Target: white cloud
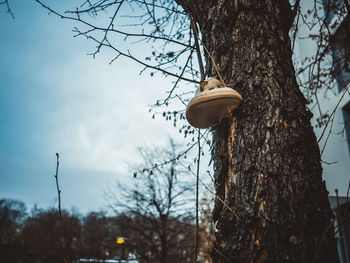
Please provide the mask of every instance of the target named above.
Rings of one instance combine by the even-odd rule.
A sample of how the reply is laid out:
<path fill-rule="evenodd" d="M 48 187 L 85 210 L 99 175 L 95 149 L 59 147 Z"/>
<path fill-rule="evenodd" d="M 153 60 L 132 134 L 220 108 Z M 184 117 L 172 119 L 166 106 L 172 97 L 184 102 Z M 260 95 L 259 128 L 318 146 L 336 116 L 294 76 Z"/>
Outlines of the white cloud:
<path fill-rule="evenodd" d="M 45 68 L 45 79 L 40 76 L 43 85 L 50 85 L 54 83 L 52 96 L 57 96 L 56 104 L 48 115 L 48 124 L 51 128 L 47 135 L 46 144 L 53 152 L 57 151 L 65 154 L 70 167 L 77 169 L 81 168 L 122 173 L 126 171 L 126 162 L 137 158 L 135 150 L 137 146 L 156 143 L 165 144 L 170 133 L 176 136 L 176 131 L 171 131 L 169 124 L 160 119 L 153 120 L 148 112 L 148 104 L 154 103 L 155 101 L 169 84 L 167 80 L 160 78 L 137 77 L 137 71 L 126 61 L 110 67 L 104 60 L 77 57 L 73 58 L 63 67 Z"/>

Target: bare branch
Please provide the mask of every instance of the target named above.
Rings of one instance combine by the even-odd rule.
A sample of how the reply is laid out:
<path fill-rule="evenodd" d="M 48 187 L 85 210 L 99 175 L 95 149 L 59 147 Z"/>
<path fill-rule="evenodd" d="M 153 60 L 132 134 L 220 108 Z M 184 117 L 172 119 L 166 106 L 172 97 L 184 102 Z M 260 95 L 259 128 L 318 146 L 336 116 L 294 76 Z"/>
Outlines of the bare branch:
<path fill-rule="evenodd" d="M 67 248 L 67 244 L 63 228 L 63 224 L 61 206 L 61 191 L 59 187 L 58 178 L 59 159 L 59 155 L 60 154 L 56 153 L 56 171 L 55 178 L 57 191 L 58 197 L 58 208 L 59 222 L 62 240 L 63 240 L 63 259 L 65 263 L 70 263 L 71 261 L 69 255 L 68 249 Z"/>
<path fill-rule="evenodd" d="M 14 13 L 12 11 L 9 4 L 9 0 L 5 0 L 1 2 L 0 1 L 0 6 L 3 5 L 5 5 L 7 9 L 6 13 L 7 12 L 14 20 L 15 18 Z"/>

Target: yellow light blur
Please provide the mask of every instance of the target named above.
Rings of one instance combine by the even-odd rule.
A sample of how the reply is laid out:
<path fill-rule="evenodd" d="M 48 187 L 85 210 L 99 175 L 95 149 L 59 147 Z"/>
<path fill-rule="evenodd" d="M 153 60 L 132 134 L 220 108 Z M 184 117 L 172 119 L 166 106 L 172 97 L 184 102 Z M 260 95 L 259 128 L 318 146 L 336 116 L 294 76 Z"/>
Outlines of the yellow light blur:
<path fill-rule="evenodd" d="M 125 239 L 123 238 L 117 238 L 116 243 L 121 244 L 125 243 Z"/>

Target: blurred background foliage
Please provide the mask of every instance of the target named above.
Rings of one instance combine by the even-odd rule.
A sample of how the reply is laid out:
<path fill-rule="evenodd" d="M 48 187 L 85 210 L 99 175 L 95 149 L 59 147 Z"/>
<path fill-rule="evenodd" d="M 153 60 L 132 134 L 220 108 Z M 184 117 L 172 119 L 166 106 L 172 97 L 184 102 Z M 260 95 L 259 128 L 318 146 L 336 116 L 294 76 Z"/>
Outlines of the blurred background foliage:
<path fill-rule="evenodd" d="M 118 260 L 134 258 L 141 262 L 160 262 L 158 253 L 162 250 L 162 245 L 159 241 L 157 223 L 165 219 L 155 218 L 149 218 L 144 215 L 137 216 L 125 213 L 114 216 L 107 215 L 107 213 L 102 211 L 82 215 L 74 211 L 70 212 L 63 210 L 63 227 L 64 235 L 72 262 L 82 259 L 98 260 L 113 259 Z M 63 242 L 59 227 L 58 213 L 56 208 L 42 209 L 34 208 L 28 213 L 25 203 L 18 200 L 0 199 L 0 248 L 1 262 L 19 262 L 38 263 L 42 262 L 59 263 L 63 262 L 61 247 Z M 181 218 L 171 217 L 166 227 L 168 231 L 167 262 L 190 262 L 192 255 L 192 245 L 194 233 L 192 222 L 187 218 Z M 125 238 L 125 243 L 117 244 L 117 238 Z"/>

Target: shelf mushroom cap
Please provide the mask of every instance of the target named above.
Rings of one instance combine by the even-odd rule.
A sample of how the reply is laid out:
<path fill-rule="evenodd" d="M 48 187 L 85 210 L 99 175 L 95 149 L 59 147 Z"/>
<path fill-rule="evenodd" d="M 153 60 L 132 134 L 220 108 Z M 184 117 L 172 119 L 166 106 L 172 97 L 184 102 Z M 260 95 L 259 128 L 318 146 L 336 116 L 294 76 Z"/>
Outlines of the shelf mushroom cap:
<path fill-rule="evenodd" d="M 186 109 L 186 117 L 189 123 L 193 126 L 197 128 L 208 128 L 213 126 L 219 123 L 223 118 L 231 116 L 232 111 L 236 109 L 242 101 L 242 97 L 239 93 L 232 89 L 227 87 L 223 87 L 221 88 L 216 88 L 209 90 L 205 90 L 199 93 L 191 100 Z"/>

